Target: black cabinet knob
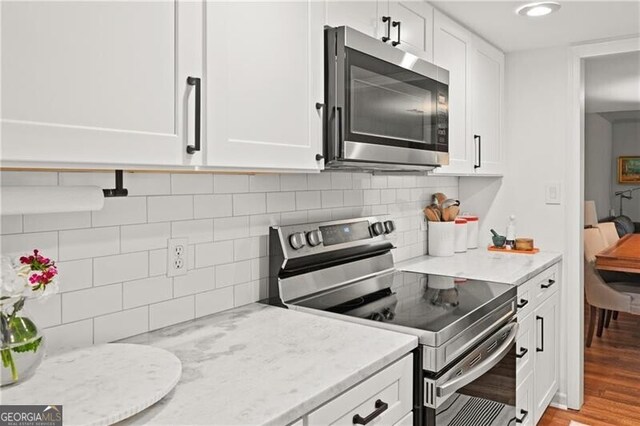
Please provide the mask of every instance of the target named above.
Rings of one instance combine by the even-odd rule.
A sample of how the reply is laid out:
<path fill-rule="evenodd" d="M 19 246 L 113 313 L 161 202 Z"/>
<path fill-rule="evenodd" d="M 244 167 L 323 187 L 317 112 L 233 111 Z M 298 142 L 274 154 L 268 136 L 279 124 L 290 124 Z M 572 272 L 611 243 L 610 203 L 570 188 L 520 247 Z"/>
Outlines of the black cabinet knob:
<path fill-rule="evenodd" d="M 324 159 L 324 156 L 321 154 L 316 154 L 315 159 L 317 160 L 315 161 L 320 161 Z"/>

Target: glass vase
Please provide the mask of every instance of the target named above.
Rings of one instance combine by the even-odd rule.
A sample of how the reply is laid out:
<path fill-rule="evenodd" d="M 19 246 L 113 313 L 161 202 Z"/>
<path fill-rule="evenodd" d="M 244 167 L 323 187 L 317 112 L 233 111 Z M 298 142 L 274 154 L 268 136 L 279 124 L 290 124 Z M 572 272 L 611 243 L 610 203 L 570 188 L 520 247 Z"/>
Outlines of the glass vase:
<path fill-rule="evenodd" d="M 1 386 L 11 385 L 28 379 L 35 371 L 42 361 L 45 351 L 45 339 L 36 325 L 26 314 L 23 309 L 10 315 L 3 311 L 0 315 L 0 356 Z"/>

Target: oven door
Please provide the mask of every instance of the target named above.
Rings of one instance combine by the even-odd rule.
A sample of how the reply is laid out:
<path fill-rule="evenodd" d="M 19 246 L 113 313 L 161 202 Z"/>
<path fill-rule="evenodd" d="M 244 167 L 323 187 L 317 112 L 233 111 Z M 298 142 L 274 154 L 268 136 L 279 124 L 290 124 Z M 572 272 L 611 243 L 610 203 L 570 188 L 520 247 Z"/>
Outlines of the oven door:
<path fill-rule="evenodd" d="M 347 27 L 325 29 L 326 65 L 326 84 L 325 143 L 328 167 L 340 167 L 346 165 L 376 165 L 380 168 L 421 168 L 429 169 L 439 165 L 448 164 L 448 72 L 417 57 Z"/>
<path fill-rule="evenodd" d="M 518 324 L 514 321 L 503 327 L 442 373 L 435 375 L 425 375 L 424 401 L 425 405 L 425 418 L 427 426 L 455 425 L 460 426 L 474 426 L 478 425 L 497 426 L 515 425 L 524 419 L 516 416 L 516 372 L 515 341 L 518 328 Z"/>

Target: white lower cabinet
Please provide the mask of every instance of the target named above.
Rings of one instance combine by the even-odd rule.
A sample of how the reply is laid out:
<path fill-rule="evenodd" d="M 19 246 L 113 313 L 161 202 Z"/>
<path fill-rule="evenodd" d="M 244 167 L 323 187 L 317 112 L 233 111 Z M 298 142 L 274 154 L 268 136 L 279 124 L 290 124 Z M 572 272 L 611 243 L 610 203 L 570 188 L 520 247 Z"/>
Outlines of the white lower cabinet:
<path fill-rule="evenodd" d="M 411 425 L 413 417 L 412 413 L 413 403 L 413 355 L 409 354 L 400 360 L 389 366 L 307 415 L 304 419 L 306 425 L 354 425 L 354 417 L 359 416 L 363 418 L 374 416 L 371 421 L 377 425 Z"/>
<path fill-rule="evenodd" d="M 517 388 L 516 395 L 518 419 L 522 419 L 524 414 L 523 410 L 527 412 L 523 425 L 536 425 L 558 390 L 558 376 L 559 360 L 558 356 L 559 340 L 559 299 L 560 271 L 557 263 L 518 287 L 518 301 L 519 305 L 518 316 L 519 330 L 516 342 L 516 376 Z"/>

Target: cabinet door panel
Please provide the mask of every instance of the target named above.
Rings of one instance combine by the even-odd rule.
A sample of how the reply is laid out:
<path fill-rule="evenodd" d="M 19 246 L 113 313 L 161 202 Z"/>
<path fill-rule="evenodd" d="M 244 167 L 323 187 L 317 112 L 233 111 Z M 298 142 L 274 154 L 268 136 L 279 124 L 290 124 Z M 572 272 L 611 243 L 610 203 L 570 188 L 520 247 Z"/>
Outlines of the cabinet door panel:
<path fill-rule="evenodd" d="M 558 389 L 558 340 L 559 314 L 558 310 L 559 292 L 556 292 L 538 306 L 534 312 L 536 332 L 536 352 L 534 368 L 535 374 L 535 378 L 534 382 L 535 388 L 535 417 L 536 423 L 541 417 Z"/>
<path fill-rule="evenodd" d="M 433 61 L 433 8 L 423 1 L 391 1 L 389 4 L 389 13 L 393 21 L 400 21 L 400 39 L 401 43 L 398 47 L 414 54 L 429 61 Z M 392 40 L 397 40 L 397 34 L 396 29 L 392 29 L 391 36 Z"/>
<path fill-rule="evenodd" d="M 527 377 L 520 381 L 516 389 L 516 418 L 523 422 L 516 424 L 520 424 L 524 426 L 530 426 L 534 424 L 534 407 L 533 396 L 534 374 L 530 373 Z"/>
<path fill-rule="evenodd" d="M 483 41 L 478 39 L 474 42 L 473 59 L 473 107 L 472 111 L 473 119 L 473 134 L 481 136 L 481 158 L 478 159 L 480 167 L 476 169 L 476 173 L 502 173 L 504 160 L 501 133 L 502 119 L 502 104 L 504 69 L 504 54 Z"/>
<path fill-rule="evenodd" d="M 472 172 L 473 149 L 467 124 L 468 118 L 468 83 L 469 77 L 468 72 L 470 36 L 466 30 L 436 10 L 434 14 L 434 63 L 448 70 L 450 74 L 449 83 L 449 165 L 436 169 L 436 173 L 468 173 Z"/>
<path fill-rule="evenodd" d="M 321 112 L 316 110 L 315 103 L 322 101 L 323 22 L 322 5 L 312 1 L 298 2 L 212 2 L 207 4 L 207 77 L 208 111 L 207 115 L 208 165 L 233 168 L 260 168 L 318 170 L 321 163 L 315 160 L 315 155 L 321 152 Z"/>
<path fill-rule="evenodd" d="M 379 1 L 344 1 L 326 0 L 326 24 L 333 27 L 344 26 L 348 26 L 373 37 L 379 37 L 380 27 L 382 24 L 379 18 L 387 13 L 387 9 L 381 5 L 379 10 Z"/>
<path fill-rule="evenodd" d="M 191 88 L 185 83 L 188 75 L 201 77 L 201 4 L 194 2 L 182 4 L 175 2 L 2 2 L 2 94 L 3 160 L 25 161 L 162 164 L 181 164 L 187 141 L 183 126 L 184 115 L 182 110 L 185 100 L 190 98 Z"/>

